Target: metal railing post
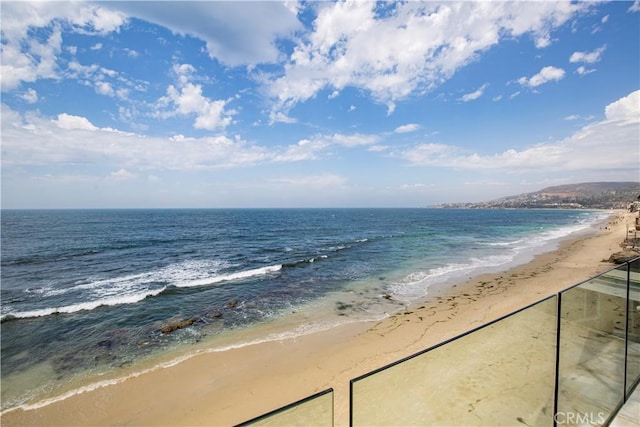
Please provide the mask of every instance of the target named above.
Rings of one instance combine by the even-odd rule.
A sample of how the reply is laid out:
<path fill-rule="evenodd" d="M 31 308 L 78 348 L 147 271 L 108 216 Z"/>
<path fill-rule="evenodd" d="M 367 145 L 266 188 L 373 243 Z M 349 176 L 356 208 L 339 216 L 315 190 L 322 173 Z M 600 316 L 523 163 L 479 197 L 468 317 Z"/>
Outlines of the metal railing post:
<path fill-rule="evenodd" d="M 624 385 L 623 394 L 623 401 L 626 402 L 628 398 L 627 393 L 627 373 L 629 340 L 629 326 L 630 320 L 629 316 L 630 310 L 630 282 L 631 263 L 629 260 L 627 264 L 626 297 L 625 324 L 625 345 L 624 352 L 623 387 Z"/>
<path fill-rule="evenodd" d="M 554 393 L 553 416 L 553 427 L 557 427 L 557 421 L 559 393 L 559 375 L 560 367 L 559 369 L 560 353 L 561 327 L 561 314 L 562 298 L 562 294 L 560 291 L 557 295 L 556 327 L 556 338 L 555 361 L 555 380 Z"/>

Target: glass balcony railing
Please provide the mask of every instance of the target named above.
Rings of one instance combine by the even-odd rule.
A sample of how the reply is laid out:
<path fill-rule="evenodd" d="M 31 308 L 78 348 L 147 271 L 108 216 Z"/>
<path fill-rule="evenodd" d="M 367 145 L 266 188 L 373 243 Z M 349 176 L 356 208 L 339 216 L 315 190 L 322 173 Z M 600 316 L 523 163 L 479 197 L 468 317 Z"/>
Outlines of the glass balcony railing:
<path fill-rule="evenodd" d="M 625 385 L 625 401 L 629 397 L 640 378 L 640 257 L 629 264 L 628 277 L 629 286 L 627 287 L 626 308 L 627 315 L 626 330 L 625 336 L 627 341 L 625 358 L 626 362 Z"/>
<path fill-rule="evenodd" d="M 553 402 L 555 363 L 554 359 L 556 340 L 555 334 L 557 297 L 554 296 L 494 322 L 399 362 L 351 381 L 351 396 L 352 400 L 351 423 L 356 426 L 421 425 L 551 425 L 553 421 Z"/>
<path fill-rule="evenodd" d="M 516 425 L 539 426 L 607 425 L 640 381 L 640 257 L 536 303 L 447 341 L 352 380 L 350 384 L 349 417 L 351 426 L 402 425 L 470 425 L 483 426 Z M 333 393 L 330 389 L 250 421 L 242 425 L 333 425 Z"/>
<path fill-rule="evenodd" d="M 560 293 L 560 317 L 558 367 L 558 389 L 557 410 L 559 414 L 582 414 L 589 424 L 604 424 L 625 399 L 625 394 L 638 376 L 638 368 L 640 361 L 638 357 L 638 314 L 639 290 L 637 280 L 631 287 L 628 278 L 637 276 L 625 264 Z M 576 421 L 566 421 L 564 425 L 580 425 L 585 421 L 574 417 Z M 628 336 L 629 329 L 636 331 L 635 336 Z"/>

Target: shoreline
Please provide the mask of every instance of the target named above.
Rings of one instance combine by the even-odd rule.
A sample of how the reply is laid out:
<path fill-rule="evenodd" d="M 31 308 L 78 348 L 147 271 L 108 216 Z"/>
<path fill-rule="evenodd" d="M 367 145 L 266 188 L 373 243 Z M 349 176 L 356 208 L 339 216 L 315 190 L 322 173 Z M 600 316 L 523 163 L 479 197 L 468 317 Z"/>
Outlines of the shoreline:
<path fill-rule="evenodd" d="M 538 255 L 530 262 L 496 273 L 487 273 L 447 286 L 442 291 L 431 288 L 425 298 L 380 321 L 351 323 L 324 331 L 278 341 L 269 341 L 221 351 L 203 351 L 180 362 L 133 375 L 123 381 L 79 393 L 36 409 L 26 410 L 19 408 L 5 411 L 0 418 L 3 425 L 91 425 L 118 424 L 153 425 L 228 425 L 242 422 L 332 386 L 335 394 L 335 425 L 348 425 L 348 394 L 349 380 L 486 323 L 614 267 L 601 261 L 620 249 L 627 214 L 617 210 L 608 220 L 607 228 L 589 237 L 577 237 L 561 242 L 556 250 Z"/>

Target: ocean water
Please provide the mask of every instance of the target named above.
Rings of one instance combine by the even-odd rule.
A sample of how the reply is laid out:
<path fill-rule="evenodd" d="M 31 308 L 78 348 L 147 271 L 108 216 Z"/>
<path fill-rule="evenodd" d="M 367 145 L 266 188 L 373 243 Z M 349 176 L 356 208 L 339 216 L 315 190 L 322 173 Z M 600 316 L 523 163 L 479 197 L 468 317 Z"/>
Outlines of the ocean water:
<path fill-rule="evenodd" d="M 540 210 L 352 209 L 238 209 L 230 210 L 102 210 L 2 211 L 0 288 L 2 410 L 37 403 L 122 372 L 134 373 L 163 354 L 185 354 L 203 343 L 219 350 L 262 340 L 280 339 L 338 326 L 344 323 L 384 318 L 435 289 L 476 274 L 504 269 L 529 260 L 537 253 L 553 249 L 562 238 L 596 228 L 610 214 L 600 211 Z M 165 334 L 164 327 L 190 318 L 189 325 Z"/>

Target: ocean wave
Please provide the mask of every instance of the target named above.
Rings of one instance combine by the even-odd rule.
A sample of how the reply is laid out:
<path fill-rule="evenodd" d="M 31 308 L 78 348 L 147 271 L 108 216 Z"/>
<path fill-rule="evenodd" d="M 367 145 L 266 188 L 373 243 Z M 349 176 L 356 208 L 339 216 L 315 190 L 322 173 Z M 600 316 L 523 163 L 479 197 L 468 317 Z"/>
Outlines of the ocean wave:
<path fill-rule="evenodd" d="M 223 274 L 216 274 L 223 267 L 228 267 L 228 263 L 217 261 L 187 261 L 182 263 L 171 265 L 162 269 L 143 273 L 127 275 L 106 279 L 95 279 L 88 282 L 79 281 L 71 287 L 63 288 L 57 288 L 50 286 L 34 289 L 29 289 L 25 292 L 37 294 L 43 298 L 59 299 L 60 295 L 75 293 L 74 298 L 81 301 L 73 304 L 60 305 L 28 310 L 14 311 L 9 310 L 0 316 L 0 322 L 20 319 L 41 317 L 58 314 L 69 314 L 82 311 L 89 311 L 105 306 L 114 306 L 139 303 L 147 298 L 162 295 L 170 288 L 189 288 L 213 285 L 226 282 L 246 279 L 269 274 L 282 270 L 281 264 Z"/>
<path fill-rule="evenodd" d="M 256 276 L 260 276 L 279 271 L 282 269 L 282 264 L 263 267 L 247 270 L 211 277 L 193 280 L 177 283 L 173 283 L 174 286 L 183 288 L 190 287 L 195 287 L 212 285 L 217 283 L 237 280 L 244 279 Z"/>
<path fill-rule="evenodd" d="M 575 222 L 564 226 L 546 230 L 523 239 L 515 248 L 516 250 L 521 251 L 540 248 L 559 241 L 570 236 L 584 231 L 593 229 L 594 225 L 608 217 L 608 215 L 597 214 L 595 215 L 586 215 Z"/>
<path fill-rule="evenodd" d="M 490 256 L 482 258 L 471 258 L 466 262 L 453 263 L 423 271 L 417 271 L 409 274 L 401 280 L 389 286 L 389 292 L 398 299 L 410 301 L 422 297 L 426 295 L 430 286 L 437 283 L 441 283 L 451 279 L 467 276 L 480 269 L 496 267 L 508 264 L 515 258 L 515 253 L 505 253 L 505 254 Z"/>
<path fill-rule="evenodd" d="M 70 286 L 62 287 L 57 287 L 50 285 L 38 288 L 28 288 L 26 292 L 41 295 L 45 298 L 74 293 L 81 297 L 97 299 L 129 293 L 136 290 L 140 292 L 151 289 L 156 289 L 158 284 L 169 285 L 176 282 L 181 282 L 209 276 L 216 273 L 222 269 L 232 267 L 229 263 L 219 260 L 188 260 L 161 268 L 139 273 L 129 274 L 109 278 L 95 277 L 90 277 L 86 279 L 77 281 Z"/>
<path fill-rule="evenodd" d="M 41 317 L 58 314 L 68 314 L 83 311 L 89 311 L 104 306 L 113 306 L 127 304 L 135 304 L 149 297 L 155 296 L 161 293 L 165 288 L 158 289 L 140 293 L 118 296 L 97 300 L 85 302 L 59 307 L 52 307 L 40 309 L 18 312 L 10 312 L 3 314 L 0 318 L 1 322 L 20 319 Z"/>
<path fill-rule="evenodd" d="M 503 242 L 490 242 L 482 243 L 487 246 L 498 247 L 511 247 L 522 243 L 525 242 L 525 239 L 520 239 L 516 240 Z"/>
<path fill-rule="evenodd" d="M 492 246 L 499 250 L 498 254 L 480 257 L 476 257 L 470 254 L 468 259 L 455 262 L 423 271 L 412 272 L 401 280 L 389 286 L 389 291 L 396 297 L 410 301 L 426 295 L 430 286 L 437 283 L 442 283 L 452 279 L 469 276 L 480 272 L 491 271 L 513 265 L 513 263 L 525 262 L 535 255 L 555 248 L 557 243 L 563 239 L 580 232 L 591 229 L 596 224 L 608 218 L 610 214 L 597 213 L 599 214 L 587 213 L 583 217 L 571 224 L 546 230 L 523 238 L 506 242 L 485 242 L 485 246 Z"/>

